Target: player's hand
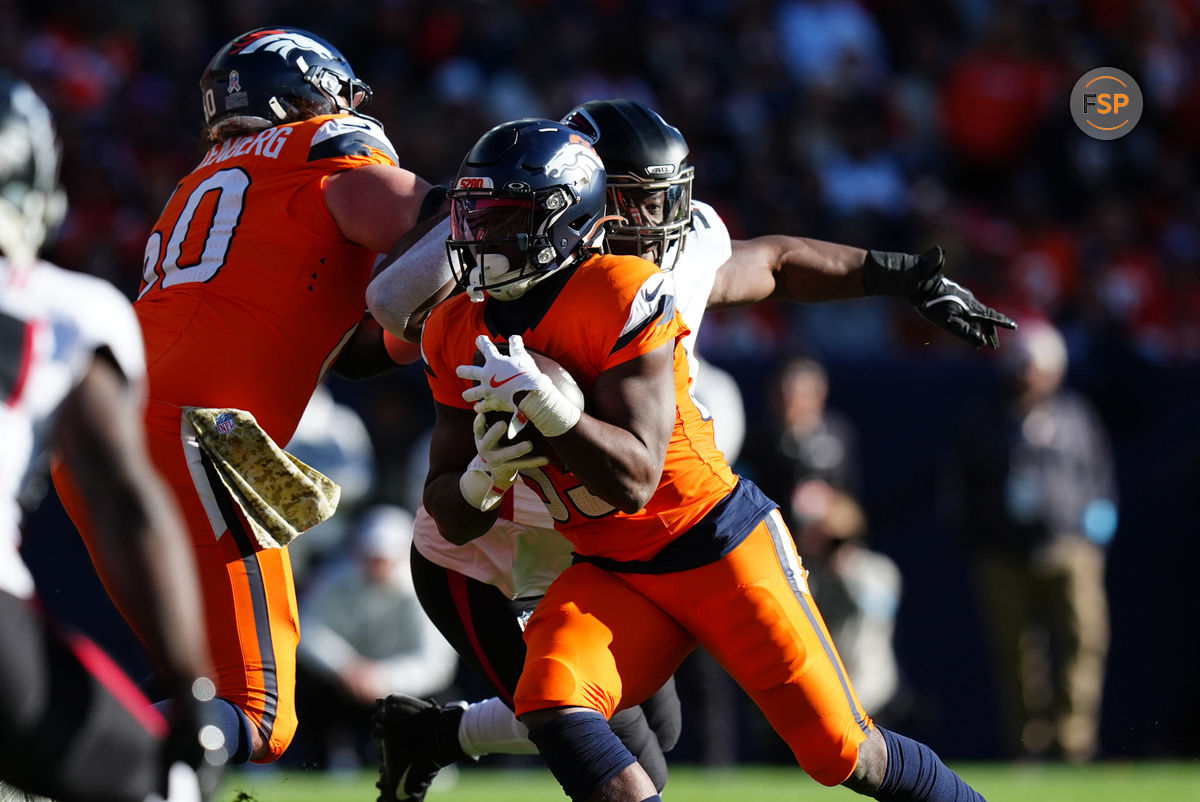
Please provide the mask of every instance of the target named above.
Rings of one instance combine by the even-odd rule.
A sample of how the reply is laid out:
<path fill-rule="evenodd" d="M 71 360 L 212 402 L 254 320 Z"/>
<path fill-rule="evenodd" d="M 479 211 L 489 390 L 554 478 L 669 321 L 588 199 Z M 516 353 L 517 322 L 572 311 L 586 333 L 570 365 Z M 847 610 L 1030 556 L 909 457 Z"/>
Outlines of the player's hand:
<path fill-rule="evenodd" d="M 508 342 L 508 354 L 501 353 L 486 335 L 480 335 L 475 342 L 484 359 L 483 366 L 461 365 L 455 370 L 458 376 L 478 383 L 461 394 L 464 400 L 473 404 L 477 413 L 492 411 L 518 411 L 544 435 L 550 437 L 559 436 L 573 427 L 581 417 L 582 410 L 558 389 L 551 378 L 543 373 L 525 349 L 521 336 L 513 335 Z M 525 394 L 518 401 L 517 393 Z M 515 435 L 516 425 L 509 433 Z"/>
<path fill-rule="evenodd" d="M 999 344 L 997 328 L 1016 329 L 1017 324 L 1005 315 L 981 303 L 970 290 L 943 275 L 944 251 L 936 246 L 919 255 L 890 252 L 870 251 L 864 266 L 864 284 L 869 294 L 882 294 L 907 297 L 922 316 L 934 324 L 977 348 L 989 346 L 995 349 Z"/>
<path fill-rule="evenodd" d="M 455 372 L 460 377 L 477 383 L 462 394 L 464 400 L 475 404 L 475 412 L 500 411 L 515 411 L 517 406 L 516 394 L 533 391 L 551 383 L 549 379 L 542 373 L 524 348 L 522 338 L 516 334 L 508 341 L 509 354 L 502 353 L 486 335 L 478 335 L 476 342 L 477 349 L 484 359 L 484 365 L 460 365 Z"/>
<path fill-rule="evenodd" d="M 528 455 L 534 445 L 527 440 L 501 446 L 508 425 L 499 421 L 489 427 L 484 413 L 477 413 L 473 423 L 473 430 L 477 454 L 459 480 L 460 493 L 466 501 L 474 507 L 485 512 L 493 508 L 516 481 L 519 469 L 544 466 L 548 461 L 546 457 Z"/>

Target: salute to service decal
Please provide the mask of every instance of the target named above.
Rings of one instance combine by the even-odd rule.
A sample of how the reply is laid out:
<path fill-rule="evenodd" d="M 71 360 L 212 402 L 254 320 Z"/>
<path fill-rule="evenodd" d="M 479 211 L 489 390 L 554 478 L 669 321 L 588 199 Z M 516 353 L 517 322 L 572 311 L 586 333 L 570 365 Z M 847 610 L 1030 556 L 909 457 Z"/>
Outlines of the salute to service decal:
<path fill-rule="evenodd" d="M 1143 108 L 1143 100 L 1140 88 L 1129 74 L 1116 68 L 1102 67 L 1089 71 L 1077 81 L 1070 95 L 1071 114 L 1078 127 L 1088 135 L 1101 140 L 1113 140 L 1124 136 L 1135 127 L 1141 116 Z"/>

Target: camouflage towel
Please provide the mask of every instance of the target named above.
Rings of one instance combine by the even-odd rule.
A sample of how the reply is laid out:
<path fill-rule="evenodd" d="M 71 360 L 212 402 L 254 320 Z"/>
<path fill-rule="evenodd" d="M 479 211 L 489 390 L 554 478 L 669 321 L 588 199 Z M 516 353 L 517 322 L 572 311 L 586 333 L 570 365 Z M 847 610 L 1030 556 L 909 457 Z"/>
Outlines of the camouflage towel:
<path fill-rule="evenodd" d="M 336 510 L 341 490 L 335 482 L 279 447 L 262 429 L 250 413 L 235 409 L 184 407 L 185 413 L 196 434 L 201 447 L 211 460 L 222 480 L 246 516 L 262 548 L 279 548 L 285 546 L 302 532 L 329 518 Z"/>

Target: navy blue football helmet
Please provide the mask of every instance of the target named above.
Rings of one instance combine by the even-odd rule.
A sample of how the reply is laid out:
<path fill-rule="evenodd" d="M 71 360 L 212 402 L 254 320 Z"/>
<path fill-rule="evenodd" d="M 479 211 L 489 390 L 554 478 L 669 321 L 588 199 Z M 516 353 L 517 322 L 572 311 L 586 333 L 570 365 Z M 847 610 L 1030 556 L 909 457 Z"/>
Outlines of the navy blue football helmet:
<path fill-rule="evenodd" d="M 370 87 L 356 77 L 346 58 L 333 46 L 311 32 L 292 27 L 268 27 L 253 30 L 239 36 L 220 49 L 204 71 L 200 83 L 206 127 L 213 138 L 223 125 L 235 120 L 266 127 L 318 115 L 363 109 L 371 99 Z"/>
<path fill-rule="evenodd" d="M 641 103 L 624 99 L 590 101 L 575 108 L 562 119 L 564 123 L 592 138 L 607 171 L 608 213 L 620 218 L 607 224 L 606 245 L 613 252 L 636 254 L 656 262 L 664 271 L 673 268 L 681 252 L 691 224 L 692 183 L 695 169 L 687 164 L 689 149 L 681 131 L 666 122 L 658 113 Z"/>
<path fill-rule="evenodd" d="M 66 212 L 66 198 L 59 186 L 59 145 L 49 110 L 28 84 L 0 71 L 0 253 L 19 264 L 31 262 L 46 240 L 55 232 Z"/>
<path fill-rule="evenodd" d="M 603 236 L 606 176 L 604 167 L 589 138 L 558 122 L 542 119 L 523 119 L 498 125 L 483 135 L 469 151 L 448 194 L 451 211 L 451 237 L 446 244 L 453 273 L 474 300 L 483 300 L 485 293 L 499 300 L 512 300 L 546 277 L 585 258 Z"/>

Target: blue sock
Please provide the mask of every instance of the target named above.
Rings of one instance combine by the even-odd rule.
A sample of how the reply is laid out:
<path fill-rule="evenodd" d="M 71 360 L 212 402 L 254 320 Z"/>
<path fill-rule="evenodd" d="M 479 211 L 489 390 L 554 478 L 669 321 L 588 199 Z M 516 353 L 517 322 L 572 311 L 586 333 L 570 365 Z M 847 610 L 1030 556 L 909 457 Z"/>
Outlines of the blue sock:
<path fill-rule="evenodd" d="M 577 802 L 585 799 L 635 761 L 633 756 L 612 731 L 607 721 L 599 712 L 581 711 L 564 715 L 529 731 L 529 737 L 568 796 Z"/>
<path fill-rule="evenodd" d="M 250 759 L 252 747 L 252 723 L 241 709 L 225 699 L 218 697 L 208 706 L 208 712 L 215 717 L 210 723 L 218 727 L 225 737 L 225 748 L 228 754 L 227 763 L 232 764 L 244 764 Z M 169 719 L 172 701 L 168 699 L 155 703 L 154 707 Z"/>
<path fill-rule="evenodd" d="M 963 781 L 961 777 L 946 766 L 928 746 L 875 725 L 886 742 L 888 757 L 886 774 L 879 790 L 873 798 L 882 802 L 986 802 L 982 796 Z"/>

